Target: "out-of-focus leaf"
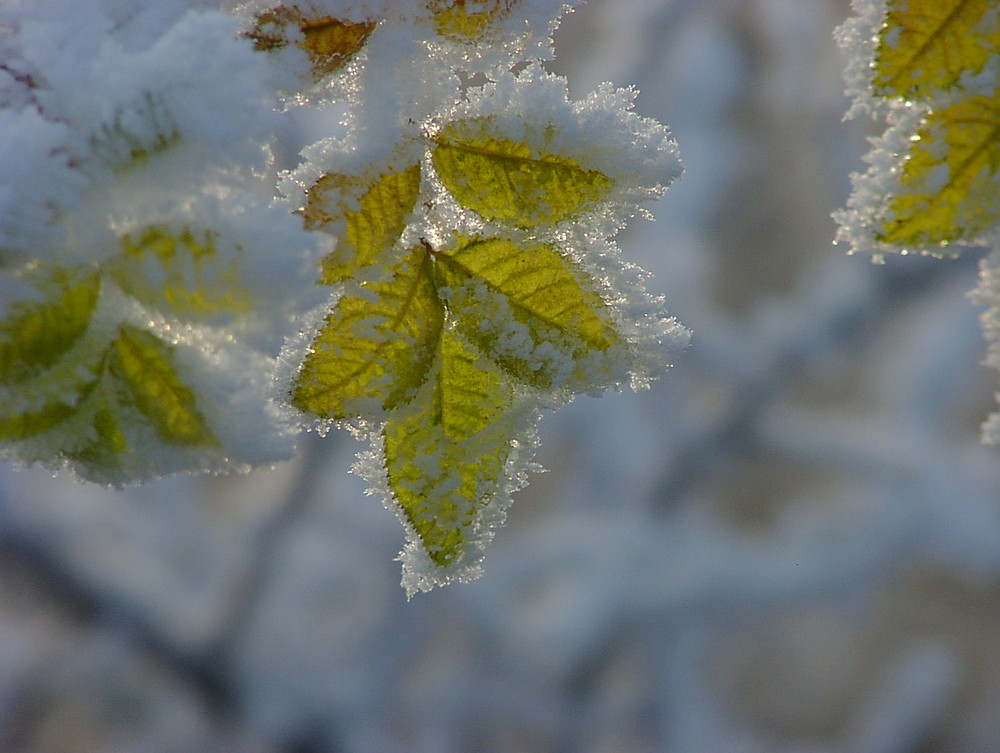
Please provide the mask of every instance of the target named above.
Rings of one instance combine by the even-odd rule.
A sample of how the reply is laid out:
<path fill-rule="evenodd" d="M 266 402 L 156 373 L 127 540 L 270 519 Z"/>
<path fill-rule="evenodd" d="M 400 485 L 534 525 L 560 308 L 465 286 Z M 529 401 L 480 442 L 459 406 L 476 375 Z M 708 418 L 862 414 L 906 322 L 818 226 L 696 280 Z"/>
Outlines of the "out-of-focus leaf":
<path fill-rule="evenodd" d="M 904 248 L 934 248 L 953 241 L 975 241 L 980 234 L 996 224 L 1000 210 L 1000 101 L 996 97 L 974 96 L 930 113 L 911 143 L 910 153 L 900 176 L 900 187 L 888 203 L 878 240 Z"/>
<path fill-rule="evenodd" d="M 606 197 L 614 182 L 602 172 L 584 167 L 569 157 L 537 150 L 526 143 L 497 137 L 489 133 L 490 119 L 474 119 L 453 122 L 444 127 L 434 140 L 433 163 L 441 181 L 462 206 L 490 220 L 502 221 L 524 228 L 555 224 L 592 206 Z"/>
<path fill-rule="evenodd" d="M 55 401 L 38 410 L 23 413 L 5 414 L 0 414 L 0 441 L 19 441 L 46 432 L 63 422 L 75 412 L 75 407 L 62 402 Z"/>
<path fill-rule="evenodd" d="M 344 419 L 392 407 L 409 394 L 424 380 L 443 324 L 444 313 L 427 266 L 429 262 L 424 248 L 416 247 L 393 268 L 390 279 L 370 283 L 359 290 L 346 293 L 327 317 L 302 365 L 293 388 L 292 403 L 301 410 L 326 418 Z"/>
<path fill-rule="evenodd" d="M 317 230 L 343 222 L 343 233 L 334 252 L 323 261 L 323 282 L 330 284 L 350 278 L 359 267 L 378 263 L 381 255 L 395 244 L 406 225 L 406 221 L 414 207 L 420 187 L 420 165 L 414 164 L 398 172 L 388 171 L 364 189 L 358 178 L 333 174 L 323 175 L 308 191 L 307 202 L 302 211 L 307 228 Z M 348 197 L 360 193 L 356 208 L 352 208 Z"/>
<path fill-rule="evenodd" d="M 11 306 L 6 319 L 0 322 L 0 383 L 16 383 L 29 379 L 52 365 L 69 350 L 86 331 L 97 302 L 100 286 L 98 275 L 92 272 L 81 274 L 66 271 L 58 273 L 41 285 L 43 292 L 50 294 L 44 302 L 16 303 Z"/>
<path fill-rule="evenodd" d="M 442 36 L 459 41 L 467 42 L 475 40 L 482 36 L 493 22 L 507 13 L 517 0 L 429 0 L 428 5 L 433 14 L 436 31 Z"/>
<path fill-rule="evenodd" d="M 198 407 L 194 392 L 182 382 L 175 368 L 174 348 L 152 334 L 129 325 L 122 325 L 108 355 L 108 369 L 126 388 L 133 404 L 150 420 L 163 441 L 182 445 L 209 446 L 220 444 Z"/>
<path fill-rule="evenodd" d="M 1000 51 L 1000 20 L 994 0 L 889 0 L 885 22 L 879 34 L 875 56 L 873 86 L 874 92 L 883 97 L 925 98 L 936 91 L 951 88 L 965 72 L 974 74 L 982 71 L 989 57 Z"/>
<path fill-rule="evenodd" d="M 217 235 L 211 230 L 195 231 L 187 227 L 178 234 L 156 225 L 134 234 L 125 234 L 120 241 L 122 252 L 105 263 L 105 268 L 122 289 L 142 302 L 184 317 L 208 316 L 221 313 L 242 314 L 249 312 L 253 303 L 250 292 L 239 284 L 238 256 L 224 258 L 217 247 Z"/>
<path fill-rule="evenodd" d="M 93 427 L 96 437 L 81 448 L 69 454 L 72 458 L 90 468 L 99 468 L 107 470 L 113 470 L 120 467 L 122 456 L 129 450 L 129 446 L 114 411 L 106 406 L 101 406 L 95 413 L 93 419 Z"/>
<path fill-rule="evenodd" d="M 314 80 L 318 81 L 341 68 L 362 49 L 378 23 L 372 20 L 353 22 L 320 15 L 310 15 L 293 5 L 277 7 L 257 14 L 253 29 L 245 35 L 254 40 L 255 48 L 262 51 L 271 51 L 287 46 L 292 40 L 308 54 Z"/>

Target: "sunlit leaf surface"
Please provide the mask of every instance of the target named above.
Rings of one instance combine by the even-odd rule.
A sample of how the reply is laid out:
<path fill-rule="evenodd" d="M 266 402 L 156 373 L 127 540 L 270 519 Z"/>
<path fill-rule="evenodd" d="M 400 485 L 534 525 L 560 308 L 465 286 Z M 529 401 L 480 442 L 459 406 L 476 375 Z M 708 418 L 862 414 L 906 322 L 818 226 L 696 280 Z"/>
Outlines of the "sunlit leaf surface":
<path fill-rule="evenodd" d="M 1000 204 L 1000 183 L 997 178 L 1000 167 L 1000 101 L 995 97 L 976 96 L 929 114 L 914 140 L 900 179 L 901 190 L 889 201 L 884 224 L 879 240 L 906 248 L 931 248 L 954 241 L 973 241 L 997 221 Z"/>
<path fill-rule="evenodd" d="M 512 401 L 510 386 L 501 372 L 487 363 L 455 334 L 445 329 L 441 336 L 432 376 L 410 404 L 393 413 L 385 423 L 384 432 L 386 469 L 392 493 L 432 561 L 439 566 L 448 566 L 458 561 L 476 530 L 477 516 L 500 490 L 510 440 L 508 427 L 497 421 L 508 409 Z"/>
<path fill-rule="evenodd" d="M 357 415 L 377 415 L 381 409 L 393 407 L 424 380 L 443 323 L 444 309 L 437 297 L 428 269 L 425 249 L 417 247 L 393 267 L 390 279 L 373 283 L 344 295 L 327 317 L 302 365 L 292 397 L 293 404 L 302 410 L 324 418 L 345 419 Z"/>
<path fill-rule="evenodd" d="M 488 219 L 507 222 L 523 228 L 554 224 L 590 208 L 606 196 L 612 185 L 611 179 L 599 171 L 585 168 L 569 157 L 538 151 L 525 143 L 497 137 L 488 132 L 488 119 L 452 122 L 436 136 L 433 157 L 434 165 L 442 182 L 461 204 Z"/>
<path fill-rule="evenodd" d="M 464 332 L 513 376 L 543 389 L 552 385 L 553 375 L 542 362 L 532 357 L 535 348 L 548 341 L 561 346 L 571 355 L 580 356 L 591 350 L 605 350 L 618 339 L 605 315 L 606 306 L 589 281 L 590 288 L 581 284 L 586 275 L 574 267 L 568 258 L 552 245 L 534 244 L 526 247 L 498 238 L 463 238 L 455 248 L 438 256 L 435 269 L 442 283 L 456 289 L 483 283 L 488 291 L 504 296 L 515 319 L 526 327 L 533 349 L 499 342 L 498 327 L 480 321 L 474 308 L 490 309 L 482 300 L 477 301 L 474 294 L 458 300 L 453 307 L 464 306 L 458 321 Z"/>
<path fill-rule="evenodd" d="M 923 98 L 937 90 L 948 88 L 957 82 L 963 73 L 981 72 L 990 56 L 1000 51 L 1000 26 L 995 2 L 991 0 L 890 0 L 884 26 L 879 34 L 876 52 L 873 85 L 874 92 L 882 97 L 900 96 L 910 98 Z"/>
<path fill-rule="evenodd" d="M 398 172 L 388 172 L 378 178 L 369 186 L 359 186 L 358 179 L 332 174 L 323 175 L 308 191 L 306 205 L 302 211 L 308 229 L 324 229 L 343 222 L 343 231 L 334 253 L 323 261 L 323 281 L 329 284 L 350 278 L 358 268 L 378 263 L 381 254 L 389 250 L 399 238 L 414 207 L 420 186 L 420 166 L 416 164 Z M 350 199 L 359 191 L 363 191 L 354 208 L 351 204 Z"/>

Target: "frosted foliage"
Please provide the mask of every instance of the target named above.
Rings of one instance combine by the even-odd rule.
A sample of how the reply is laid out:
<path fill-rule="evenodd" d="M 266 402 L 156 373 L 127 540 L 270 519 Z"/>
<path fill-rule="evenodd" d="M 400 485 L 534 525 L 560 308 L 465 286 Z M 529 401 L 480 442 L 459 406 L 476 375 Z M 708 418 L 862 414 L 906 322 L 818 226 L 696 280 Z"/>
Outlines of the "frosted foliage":
<path fill-rule="evenodd" d="M 0 452 L 21 464 L 70 469 L 81 479 L 122 486 L 184 471 L 243 471 L 291 458 L 301 429 L 349 428 L 370 441 L 374 453 L 359 470 L 401 519 L 409 541 L 401 556 L 407 593 L 479 575 L 484 552 L 533 463 L 540 413 L 611 388 L 644 388 L 661 375 L 689 335 L 645 286 L 644 273 L 622 260 L 614 239 L 643 203 L 658 199 L 681 172 L 676 146 L 666 127 L 635 112 L 635 91 L 603 83 L 583 99 L 570 98 L 567 80 L 542 67 L 553 58 L 552 33 L 571 5 L 545 0 L 458 0 L 145 3 L 138 0 L 17 0 L 0 7 L 0 157 L 0 290 L 5 291 L 0 328 Z"/>
<path fill-rule="evenodd" d="M 0 178 L 0 258 L 5 284 L 37 289 L 22 305 L 6 300 L 5 367 L 0 393 L 7 411 L 0 433 L 6 456 L 57 468 L 68 464 L 86 478 L 120 485 L 183 470 L 245 469 L 292 456 L 295 430 L 288 414 L 272 400 L 271 375 L 285 337 L 297 331 L 297 320 L 328 297 L 314 285 L 316 260 L 331 247 L 329 240 L 305 232 L 287 208 L 273 205 L 263 171 L 268 164 L 267 143 L 279 122 L 274 91 L 283 79 L 238 36 L 239 21 L 221 12 L 197 8 L 198 3 L 6 2 L 0 10 L 4 81 L 0 128 L 4 170 Z M 66 332 L 44 334 L 62 324 Z"/>
<path fill-rule="evenodd" d="M 836 237 L 853 251 L 871 255 L 877 262 L 894 253 L 953 257 L 986 247 L 996 253 L 1000 227 L 997 199 L 1000 189 L 996 141 L 1000 62 L 1000 16 L 992 3 L 907 4 L 876 0 L 853 0 L 854 15 L 837 28 L 836 37 L 846 56 L 846 92 L 853 101 L 848 115 L 869 114 L 883 122 L 885 132 L 872 139 L 864 171 L 851 174 L 853 189 L 845 208 L 833 214 L 839 226 Z M 984 261 L 973 298 L 986 309 L 981 322 L 990 345 L 987 363 L 997 367 L 997 321 L 1000 308 L 994 261 Z M 984 441 L 997 444 L 997 413 L 983 425 Z"/>
<path fill-rule="evenodd" d="M 635 112 L 667 122 L 684 150 L 685 174 L 650 210 L 658 221 L 630 223 L 617 237 L 623 256 L 653 273 L 643 276 L 600 245 L 579 267 L 610 286 L 638 280 L 694 331 L 691 345 L 649 390 L 580 398 L 543 419 L 522 450 L 547 468 L 516 494 L 476 579 L 407 598 L 399 586 L 400 520 L 364 490 L 385 475 L 379 451 L 339 431 L 301 436 L 298 456 L 272 470 L 232 476 L 175 476 L 118 492 L 33 470 L 0 469 L 0 749 L 40 753 L 198 752 L 289 753 L 995 753 L 999 739 L 1000 475 L 996 449 L 979 442 L 979 423 L 994 403 L 995 371 L 980 364 L 985 344 L 969 299 L 985 254 L 970 248 L 951 261 L 888 253 L 880 266 L 833 245 L 832 211 L 847 201 L 849 169 L 863 169 L 870 123 L 844 120 L 843 60 L 831 35 L 848 11 L 844 0 L 590 0 L 562 21 L 551 71 L 569 80 L 569 102 L 581 103 L 606 80 L 638 88 Z M 348 160 L 347 176 L 423 164 L 425 141 L 356 155 L 329 141 L 305 158 L 324 162 L 304 183 Z M 307 144 L 343 131 L 344 107 L 287 110 Z M 51 292 L 4 274 L 0 296 L 27 302 L 45 301 Z M 298 142 L 274 146 L 275 167 L 297 171 Z M 435 221 L 468 221 L 453 205 L 435 204 Z M 521 354 L 541 347 L 514 334 L 508 347 Z M 989 260 L 984 295 L 994 296 L 996 260 Z M 625 321 L 632 304 L 615 299 L 613 319 Z M 315 330 L 328 311 L 322 306 L 302 319 Z M 356 209 L 363 193 L 344 184 L 345 201 Z M 440 188 L 423 172 L 420 201 Z M 365 454 L 365 479 L 348 471 Z M 420 245 L 417 227 L 399 246 Z M 336 296 L 349 279 L 323 289 Z M 188 323 L 169 330 L 186 338 Z"/>
<path fill-rule="evenodd" d="M 551 56 L 549 33 L 562 7 L 545 3 L 445 3 L 402 4 L 390 10 L 334 3 L 302 5 L 309 18 L 334 19 L 364 38 L 362 46 L 344 43 L 345 59 L 331 68 L 310 53 L 310 38 L 290 31 L 273 58 L 298 77 L 298 87 L 283 94 L 289 107 L 311 106 L 331 98 L 349 103 L 342 131 L 305 147 L 301 164 L 281 178 L 280 189 L 291 204 L 300 206 L 307 224 L 341 239 L 325 266 L 336 295 L 332 318 L 324 320 L 315 338 L 292 339 L 283 353 L 284 380 L 295 404 L 325 432 L 331 418 L 351 426 L 374 445 L 358 468 L 407 527 L 410 542 L 401 557 L 407 592 L 479 576 L 484 550 L 531 464 L 539 408 L 559 408 L 580 393 L 599 394 L 607 388 L 644 387 L 667 368 L 669 354 L 687 341 L 687 331 L 663 312 L 663 301 L 646 292 L 640 274 L 622 261 L 612 239 L 642 202 L 658 198 L 681 173 L 676 146 L 665 126 L 634 113 L 634 92 L 605 84 L 579 102 L 570 98 L 565 78 L 546 72 L 539 63 Z M 413 434 L 401 446 L 411 458 L 406 461 L 381 439 L 407 411 L 399 402 L 440 399 L 424 380 L 451 378 L 415 357 L 407 368 L 428 370 L 400 393 L 393 385 L 393 317 L 403 316 L 407 349 L 417 353 L 441 329 L 393 312 L 408 310 L 410 298 L 392 280 L 411 276 L 413 249 L 423 249 L 436 273 L 432 298 L 421 303 L 421 312 L 442 311 L 443 323 L 480 355 L 524 384 L 502 399 L 507 418 L 460 440 L 431 426 L 426 436 Z M 532 278 L 564 286 L 569 302 L 551 307 L 532 294 L 516 292 L 520 273 L 507 268 L 517 247 L 525 248 L 525 265 L 552 252 L 552 266 L 532 269 Z M 427 544 L 422 537 L 435 535 L 410 520 L 427 504 L 451 510 L 452 501 L 464 510 L 461 544 Z M 282 23 L 257 4 L 239 10 L 257 37 Z M 584 336 L 558 309 L 599 307 Z M 345 402 L 324 398 L 321 379 L 338 379 L 358 395 Z M 357 355 L 365 339 L 385 346 L 367 361 Z M 459 256 L 480 241 L 489 263 Z M 472 31 L 454 19 L 478 16 L 488 22 Z M 355 369 L 338 371 L 336 355 L 347 353 Z M 336 341 L 338 326 L 352 333 L 349 348 Z M 518 174 L 536 169 L 538 179 L 520 186 Z M 429 560 L 424 546 L 443 547 L 436 562 Z M 392 180 L 419 174 L 411 189 Z M 500 462 L 476 464 L 478 455 L 500 457 Z M 361 313 L 366 300 L 374 306 L 368 318 Z M 616 333 L 607 342 L 594 328 Z M 381 298 L 400 302 L 386 309 Z M 370 30 L 363 22 L 380 19 Z"/>

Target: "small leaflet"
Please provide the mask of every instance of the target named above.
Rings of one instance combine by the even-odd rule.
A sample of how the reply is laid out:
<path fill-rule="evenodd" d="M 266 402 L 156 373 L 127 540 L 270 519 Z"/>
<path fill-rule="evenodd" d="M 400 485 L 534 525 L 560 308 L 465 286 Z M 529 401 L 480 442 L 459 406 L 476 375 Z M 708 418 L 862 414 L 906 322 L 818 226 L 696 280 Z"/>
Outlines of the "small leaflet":
<path fill-rule="evenodd" d="M 509 381 L 450 330 L 444 330 L 440 339 L 435 366 L 432 376 L 411 403 L 390 415 L 384 425 L 385 466 L 392 495 L 428 557 L 437 567 L 446 568 L 461 565 L 464 570 L 477 563 L 467 550 L 482 534 L 481 513 L 502 490 L 504 467 L 510 447 L 509 429 L 501 419 L 514 401 Z"/>
<path fill-rule="evenodd" d="M 551 244 L 534 244 L 525 247 L 501 238 L 462 237 L 454 248 L 438 254 L 435 272 L 441 284 L 457 291 L 472 287 L 470 294 L 456 298 L 451 305 L 459 325 L 465 334 L 512 376 L 539 389 L 547 389 L 563 381 L 550 361 L 536 354 L 546 342 L 553 348 L 559 347 L 562 358 L 552 359 L 561 366 L 591 351 L 605 351 L 619 339 L 606 315 L 606 306 L 594 289 L 594 282 L 584 285 L 585 274 Z M 483 282 L 488 292 L 504 296 L 510 314 L 526 331 L 530 345 L 519 342 L 501 313 L 490 310 L 486 295 L 476 296 L 474 285 Z"/>
<path fill-rule="evenodd" d="M 252 30 L 246 33 L 247 37 L 253 40 L 255 49 L 267 52 L 287 47 L 292 41 L 307 53 L 311 66 L 311 73 L 314 80 L 318 82 L 340 69 L 363 48 L 368 38 L 377 25 L 375 21 L 354 22 L 321 15 L 309 15 L 293 5 L 276 7 L 258 14 Z"/>
<path fill-rule="evenodd" d="M 389 171 L 379 177 L 368 187 L 354 177 L 326 173 L 307 191 L 307 202 L 301 211 L 307 228 L 339 234 L 338 245 L 332 254 L 323 260 L 323 282 L 330 284 L 349 279 L 359 267 L 371 266 L 378 263 L 380 254 L 394 245 L 405 228 L 407 220 L 414 208 L 420 187 L 420 165 L 414 164 L 398 172 Z M 359 189 L 365 191 L 357 200 L 357 208 L 352 210 L 350 200 Z"/>
<path fill-rule="evenodd" d="M 126 234 L 121 239 L 122 252 L 108 261 L 104 266 L 114 280 L 125 292 L 146 304 L 184 316 L 203 317 L 223 312 L 237 315 L 249 313 L 253 305 L 250 292 L 240 285 L 238 265 L 235 256 L 223 261 L 218 252 L 218 234 L 210 230 L 183 229 L 180 233 L 173 233 L 165 227 L 151 226 L 133 234 Z"/>
<path fill-rule="evenodd" d="M 1000 51 L 1000 25 L 995 1 L 991 0 L 890 0 L 884 24 L 879 34 L 874 63 L 873 92 L 883 97 L 925 98 L 956 84 L 963 74 L 980 74 L 991 56 Z"/>
<path fill-rule="evenodd" d="M 437 33 L 444 37 L 462 42 L 472 42 L 483 36 L 493 23 L 510 11 L 516 0 L 488 0 L 476 2 L 467 2 L 467 0 L 429 0 L 428 6 L 432 12 Z"/>
<path fill-rule="evenodd" d="M 382 409 L 391 409 L 424 381 L 444 320 L 444 308 L 438 298 L 428 270 L 425 249 L 418 247 L 410 250 L 404 259 L 393 266 L 391 279 L 374 282 L 344 294 L 324 321 L 303 362 L 292 393 L 292 404 L 301 410 L 325 419 L 347 419 L 352 417 L 378 415 Z"/>
<path fill-rule="evenodd" d="M 37 410 L 26 412 L 0 415 L 0 441 L 11 442 L 23 440 L 49 431 L 69 418 L 75 412 L 75 407 L 60 401 L 54 401 Z"/>
<path fill-rule="evenodd" d="M 490 220 L 509 222 L 523 228 L 555 224 L 592 207 L 607 196 L 614 182 L 600 171 L 585 168 L 569 157 L 536 150 L 524 143 L 494 136 L 490 132 L 490 120 L 485 119 L 451 122 L 435 137 L 434 166 L 441 181 L 461 205 Z"/>
<path fill-rule="evenodd" d="M 99 281 L 97 274 L 93 272 L 79 275 L 63 270 L 53 274 L 52 280 L 41 286 L 43 290 L 55 291 L 50 299 L 43 303 L 18 303 L 11 306 L 7 319 L 0 321 L 0 383 L 20 383 L 51 367 L 82 336 L 88 327 L 98 299 Z"/>
<path fill-rule="evenodd" d="M 172 347 L 152 334 L 128 325 L 122 325 L 110 350 L 108 371 L 125 385 L 135 406 L 150 420 L 164 441 L 184 445 L 218 445 L 219 441 L 211 431 L 198 407 L 194 392 L 182 382 L 175 369 Z"/>

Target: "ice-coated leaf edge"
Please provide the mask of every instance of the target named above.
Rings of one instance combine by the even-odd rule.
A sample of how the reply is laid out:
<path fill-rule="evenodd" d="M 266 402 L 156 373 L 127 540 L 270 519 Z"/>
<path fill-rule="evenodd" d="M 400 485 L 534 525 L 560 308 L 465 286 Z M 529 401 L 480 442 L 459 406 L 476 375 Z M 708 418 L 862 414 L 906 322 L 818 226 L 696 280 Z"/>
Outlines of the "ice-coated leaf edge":
<path fill-rule="evenodd" d="M 380 497 L 385 507 L 396 515 L 406 534 L 406 542 L 396 559 L 402 564 L 401 584 L 409 600 L 416 594 L 455 582 L 470 582 L 482 576 L 486 550 L 496 534 L 503 527 L 513 494 L 527 485 L 529 473 L 543 472 L 543 468 L 532 460 L 539 443 L 537 428 L 542 413 L 538 407 L 523 405 L 519 408 L 518 429 L 509 436 L 509 453 L 503 469 L 502 482 L 496 496 L 481 508 L 463 556 L 453 564 L 443 567 L 434 562 L 424 548 L 422 541 L 394 496 L 384 461 L 385 449 L 380 425 L 366 422 L 353 422 L 347 426 L 357 437 L 368 441 L 369 449 L 359 452 L 351 470 L 369 484 L 367 494 Z"/>

